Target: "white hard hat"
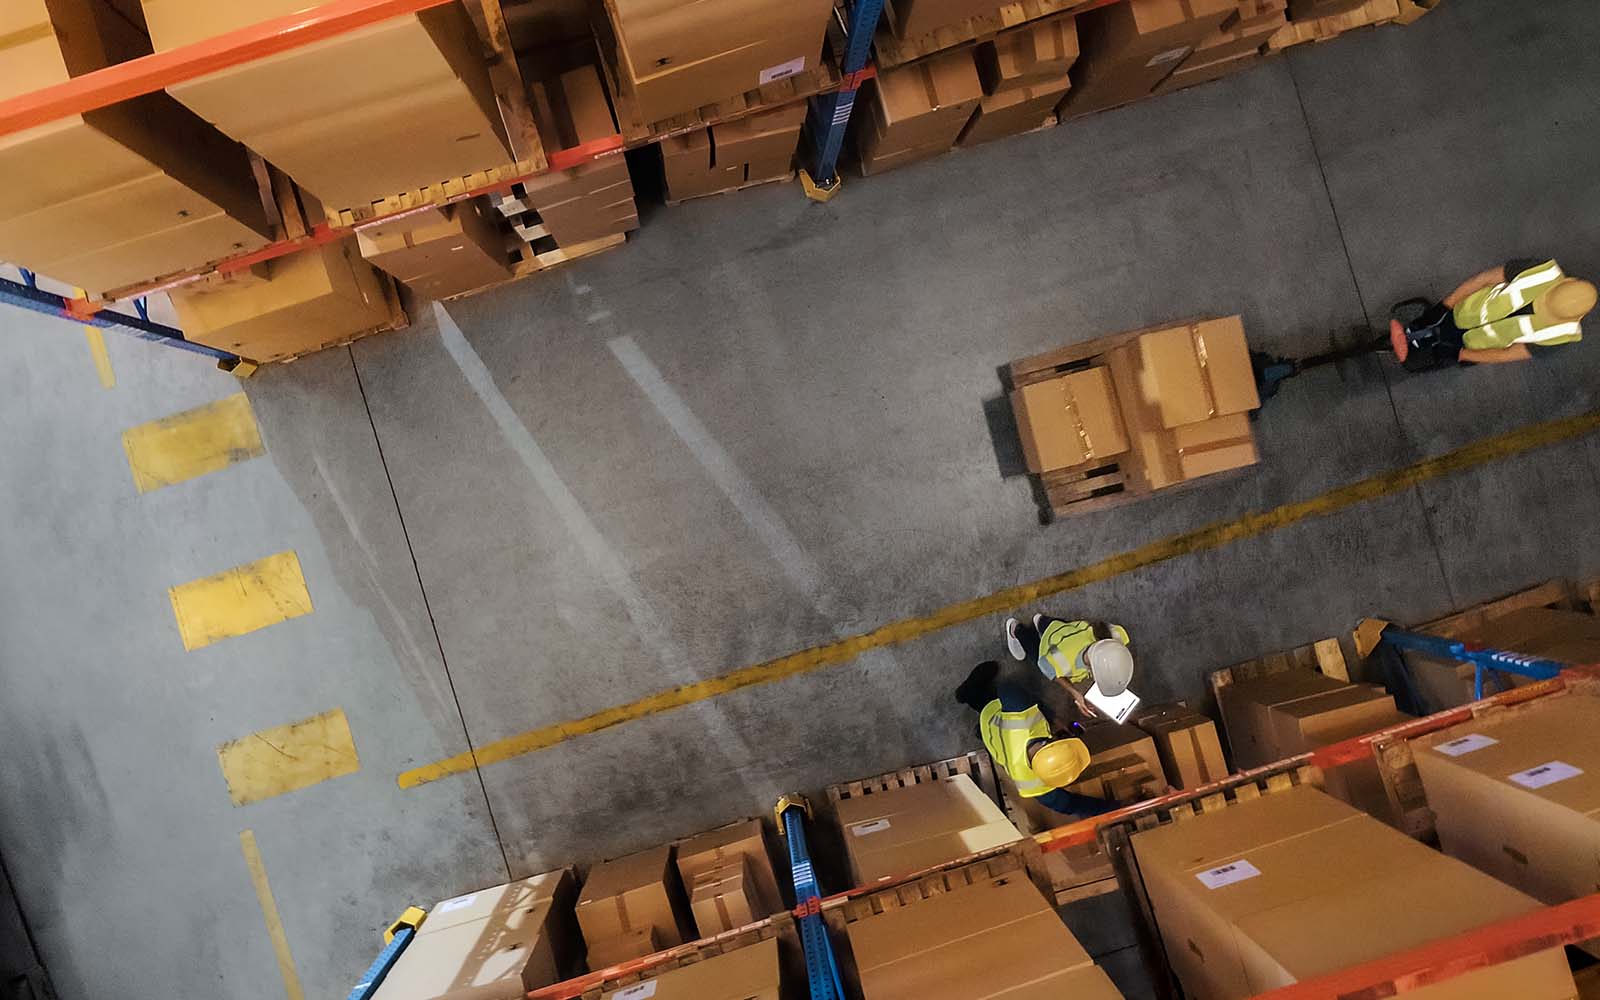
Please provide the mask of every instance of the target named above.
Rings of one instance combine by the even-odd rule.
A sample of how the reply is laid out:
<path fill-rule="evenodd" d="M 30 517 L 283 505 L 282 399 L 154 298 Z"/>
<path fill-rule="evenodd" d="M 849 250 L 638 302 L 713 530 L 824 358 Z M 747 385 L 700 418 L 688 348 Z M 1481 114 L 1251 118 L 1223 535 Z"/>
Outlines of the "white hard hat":
<path fill-rule="evenodd" d="M 1133 674 L 1134 662 L 1128 647 L 1117 639 L 1102 639 L 1091 644 L 1085 654 L 1086 661 L 1102 694 L 1113 698 L 1128 689 Z"/>

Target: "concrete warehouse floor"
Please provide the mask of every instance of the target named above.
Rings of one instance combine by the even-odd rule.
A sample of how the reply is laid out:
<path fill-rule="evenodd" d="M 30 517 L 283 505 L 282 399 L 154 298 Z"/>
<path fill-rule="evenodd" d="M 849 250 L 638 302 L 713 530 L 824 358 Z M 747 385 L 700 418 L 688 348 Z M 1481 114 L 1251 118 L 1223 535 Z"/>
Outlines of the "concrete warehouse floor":
<path fill-rule="evenodd" d="M 1411 28 L 1360 32 L 1201 88 L 848 185 L 825 207 L 781 186 L 654 212 L 626 249 L 442 309 L 419 308 L 414 329 L 262 372 L 245 384 L 267 455 L 145 496 L 135 493 L 119 440 L 124 429 L 238 392 L 241 384 L 195 360 L 128 338 L 109 342 L 116 388 L 102 389 L 79 329 L 13 310 L 0 314 L 9 360 L 0 371 L 0 846 L 38 946 L 63 996 L 262 998 L 284 989 L 239 835 L 252 831 L 304 996 L 343 996 L 402 907 L 567 863 L 596 860 L 768 809 L 776 794 L 944 756 L 974 745 L 973 720 L 949 695 L 974 662 L 1002 653 L 999 615 L 407 789 L 396 776 L 465 750 L 1098 560 L 1209 523 L 1303 499 L 1493 434 L 1595 408 L 1600 346 L 1584 343 L 1532 364 L 1408 377 L 1376 362 L 1320 371 L 1289 385 L 1258 424 L 1264 461 L 1249 475 L 1042 528 L 1027 478 L 1008 476 L 1016 446 L 990 439 L 997 365 L 1060 344 L 1173 318 L 1241 312 L 1256 346 L 1304 355 L 1364 334 L 1397 298 L 1446 292 L 1459 278 L 1513 255 L 1555 253 L 1573 273 L 1600 274 L 1600 23 L 1589 0 L 1452 0 Z M 1417 621 L 1554 576 L 1600 574 L 1600 438 L 1593 436 L 1479 466 L 1275 532 L 1108 579 L 1048 602 L 1051 612 L 1118 619 L 1133 632 L 1147 698 L 1197 695 L 1206 670 L 1336 633 L 1370 611 Z M 287 549 L 299 554 L 314 613 L 185 653 L 166 589 Z M 219 744 L 337 708 L 350 720 L 360 771 L 242 807 L 232 805 L 215 756 Z"/>

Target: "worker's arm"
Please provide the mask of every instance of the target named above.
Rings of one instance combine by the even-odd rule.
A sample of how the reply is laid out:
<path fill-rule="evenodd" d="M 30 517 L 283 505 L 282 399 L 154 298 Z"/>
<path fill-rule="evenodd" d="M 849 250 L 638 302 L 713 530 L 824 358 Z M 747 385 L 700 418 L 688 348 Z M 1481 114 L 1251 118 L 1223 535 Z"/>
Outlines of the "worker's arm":
<path fill-rule="evenodd" d="M 1531 353 L 1526 345 L 1518 343 L 1505 348 L 1493 349 L 1463 349 L 1460 353 L 1458 361 L 1475 364 L 1502 364 L 1531 360 Z"/>
<path fill-rule="evenodd" d="M 1442 301 L 1443 305 L 1452 309 L 1468 296 L 1480 289 L 1504 282 L 1506 278 L 1504 266 L 1499 266 L 1482 272 L 1466 280 Z"/>

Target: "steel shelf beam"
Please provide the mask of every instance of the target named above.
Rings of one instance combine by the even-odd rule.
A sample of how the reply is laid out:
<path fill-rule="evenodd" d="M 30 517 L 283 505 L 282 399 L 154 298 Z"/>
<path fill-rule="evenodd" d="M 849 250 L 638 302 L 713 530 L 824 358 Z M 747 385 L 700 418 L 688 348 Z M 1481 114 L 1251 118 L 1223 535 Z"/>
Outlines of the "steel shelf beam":
<path fill-rule="evenodd" d="M 70 298 L 41 290 L 32 281 L 29 272 L 24 271 L 25 283 L 0 278 L 0 304 L 12 305 L 45 315 L 100 328 L 118 330 L 145 340 L 215 359 L 230 370 L 242 360 L 230 352 L 188 341 L 181 330 L 150 321 L 142 299 L 135 300 L 136 316 L 95 308 L 85 300 Z"/>

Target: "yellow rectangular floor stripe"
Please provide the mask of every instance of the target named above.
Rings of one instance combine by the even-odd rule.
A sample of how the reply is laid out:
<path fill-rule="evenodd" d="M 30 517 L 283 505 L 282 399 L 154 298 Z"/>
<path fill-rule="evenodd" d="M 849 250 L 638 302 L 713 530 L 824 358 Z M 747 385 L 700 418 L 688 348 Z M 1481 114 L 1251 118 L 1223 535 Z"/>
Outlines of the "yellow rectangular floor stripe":
<path fill-rule="evenodd" d="M 240 833 L 241 848 L 256 893 L 283 982 L 287 1000 L 304 1000 L 304 993 L 297 973 L 274 897 L 266 875 L 256 838 L 252 830 L 245 830 Z"/>
<path fill-rule="evenodd" d="M 1318 496 L 1153 542 L 1083 567 L 946 606 L 924 616 L 897 621 L 863 633 L 669 689 L 583 717 L 509 736 L 400 774 L 397 780 L 401 788 L 411 788 L 483 766 L 541 751 L 577 737 L 690 705 L 745 688 L 778 681 L 851 660 L 873 649 L 908 642 L 953 626 L 1035 604 L 1040 600 L 1177 558 L 1263 535 L 1311 519 L 1326 516 L 1370 500 L 1402 492 L 1424 482 L 1591 433 L 1600 428 L 1600 410 L 1529 426 L 1475 442 L 1450 453 L 1337 488 Z"/>
<path fill-rule="evenodd" d="M 270 728 L 221 745 L 216 752 L 233 804 L 241 806 L 305 788 L 359 770 L 360 764 L 347 719 L 342 710 L 336 709 L 292 724 Z"/>
<path fill-rule="evenodd" d="M 265 451 L 248 399 L 242 392 L 218 401 L 128 429 L 123 435 L 123 444 L 138 492 L 142 494 L 192 479 L 262 455 Z"/>
<path fill-rule="evenodd" d="M 169 593 L 178 627 L 186 650 L 195 650 L 224 639 L 241 635 L 313 612 L 313 608 L 298 558 L 293 551 L 287 551 L 198 580 L 172 587 Z"/>

